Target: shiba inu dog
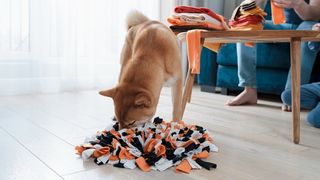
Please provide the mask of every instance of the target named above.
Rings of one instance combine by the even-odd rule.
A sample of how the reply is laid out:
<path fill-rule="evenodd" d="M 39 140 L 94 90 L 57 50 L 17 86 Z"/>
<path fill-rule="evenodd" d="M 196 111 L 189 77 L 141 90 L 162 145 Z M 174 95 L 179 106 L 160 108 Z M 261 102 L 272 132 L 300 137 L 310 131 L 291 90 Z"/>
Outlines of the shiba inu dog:
<path fill-rule="evenodd" d="M 114 102 L 115 112 L 115 116 L 120 125 L 120 128 L 129 128 L 151 120 L 155 113 L 159 99 L 161 90 L 164 85 L 172 86 L 171 90 L 173 109 L 173 121 L 177 121 L 181 120 L 182 88 L 183 81 L 181 59 L 180 51 L 176 37 L 170 29 L 158 21 L 152 21 L 138 11 L 132 11 L 127 18 L 127 33 L 125 42 L 121 54 L 121 69 L 118 84 L 112 89 L 101 91 L 100 94 L 112 98 Z"/>

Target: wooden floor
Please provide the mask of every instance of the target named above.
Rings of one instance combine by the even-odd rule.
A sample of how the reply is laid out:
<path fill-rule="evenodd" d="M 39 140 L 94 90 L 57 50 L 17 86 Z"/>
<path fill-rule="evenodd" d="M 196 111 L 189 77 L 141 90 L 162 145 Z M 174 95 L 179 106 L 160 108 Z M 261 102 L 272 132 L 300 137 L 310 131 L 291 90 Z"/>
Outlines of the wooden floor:
<path fill-rule="evenodd" d="M 110 119 L 114 113 L 111 100 L 98 95 L 97 91 L 87 91 L 75 93 L 69 93 L 4 97 L 0 97 L 0 180 L 13 179 L 73 179 L 77 180 L 84 179 L 140 179 L 182 179 L 186 180 L 193 179 L 242 179 L 246 180 L 251 179 L 320 179 L 320 130 L 309 126 L 306 122 L 306 112 L 301 113 L 301 145 L 294 145 L 291 140 L 291 113 L 283 112 L 280 109 L 281 104 L 275 102 L 259 101 L 257 106 L 228 107 L 223 104 L 230 97 L 217 94 L 202 93 L 197 87 L 193 92 L 191 103 L 187 105 L 184 120 L 188 123 L 198 124 L 206 127 L 214 138 L 216 145 L 220 148 L 220 152 L 212 154 L 208 160 L 218 164 L 218 169 L 210 171 L 203 170 L 194 170 L 189 175 L 175 173 L 172 168 L 163 172 L 156 172 L 144 173 L 137 169 L 133 170 L 119 169 L 108 165 L 100 166 L 95 165 L 92 161 L 84 162 L 74 153 L 74 146 L 83 142 L 85 136 L 89 136 L 111 123 Z M 162 93 L 157 115 L 169 120 L 171 112 L 170 92 L 167 88 Z"/>

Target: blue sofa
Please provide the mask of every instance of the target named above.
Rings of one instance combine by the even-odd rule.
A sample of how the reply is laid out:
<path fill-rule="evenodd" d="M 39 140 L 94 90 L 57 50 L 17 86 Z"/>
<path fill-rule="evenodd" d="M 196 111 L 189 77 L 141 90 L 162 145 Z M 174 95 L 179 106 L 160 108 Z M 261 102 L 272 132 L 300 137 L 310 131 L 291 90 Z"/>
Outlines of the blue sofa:
<path fill-rule="evenodd" d="M 290 69 L 290 47 L 288 43 L 271 43 L 267 44 L 259 43 L 255 46 L 257 53 L 257 90 L 261 93 L 274 94 L 279 95 L 284 89 L 287 78 L 289 67 Z M 207 91 L 214 91 L 215 87 L 219 87 L 223 88 L 225 94 L 230 90 L 242 90 L 238 86 L 237 61 L 236 44 L 228 44 L 223 46 L 217 54 L 205 48 L 203 48 L 201 56 L 201 71 L 198 77 L 198 84 L 200 84 L 202 90 Z M 311 82 L 320 81 L 320 52 L 315 63 L 312 75 Z M 270 7 L 266 6 L 265 12 L 270 12 Z M 266 19 L 270 19 L 269 15 Z"/>

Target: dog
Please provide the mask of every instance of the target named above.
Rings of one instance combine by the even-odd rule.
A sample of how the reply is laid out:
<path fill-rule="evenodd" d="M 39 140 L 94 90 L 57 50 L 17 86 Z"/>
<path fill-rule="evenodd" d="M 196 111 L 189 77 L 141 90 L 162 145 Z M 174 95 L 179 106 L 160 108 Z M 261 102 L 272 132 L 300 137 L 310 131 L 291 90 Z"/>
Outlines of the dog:
<path fill-rule="evenodd" d="M 144 15 L 137 11 L 131 11 L 127 17 L 127 35 L 122 50 L 120 60 L 121 68 L 118 83 L 114 88 L 98 92 L 104 96 L 113 98 L 114 103 L 115 117 L 119 124 L 120 129 L 133 127 L 137 125 L 150 121 L 155 114 L 160 95 L 161 90 L 163 86 L 171 86 L 171 92 L 173 108 L 172 117 L 172 121 L 180 121 L 182 117 L 182 86 L 183 81 L 180 49 L 175 35 L 170 29 L 160 22 L 150 20 Z"/>

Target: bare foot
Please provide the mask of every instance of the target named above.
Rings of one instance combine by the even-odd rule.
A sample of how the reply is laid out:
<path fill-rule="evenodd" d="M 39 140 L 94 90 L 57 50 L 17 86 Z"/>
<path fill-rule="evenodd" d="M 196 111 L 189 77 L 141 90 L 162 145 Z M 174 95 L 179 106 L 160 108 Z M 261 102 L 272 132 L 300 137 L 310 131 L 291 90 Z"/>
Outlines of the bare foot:
<path fill-rule="evenodd" d="M 232 106 L 236 106 L 248 104 L 257 104 L 257 92 L 255 88 L 252 88 L 246 87 L 245 90 L 233 99 L 226 102 L 226 105 Z"/>
<path fill-rule="evenodd" d="M 291 112 L 291 106 L 284 104 L 282 106 L 282 111 Z"/>

